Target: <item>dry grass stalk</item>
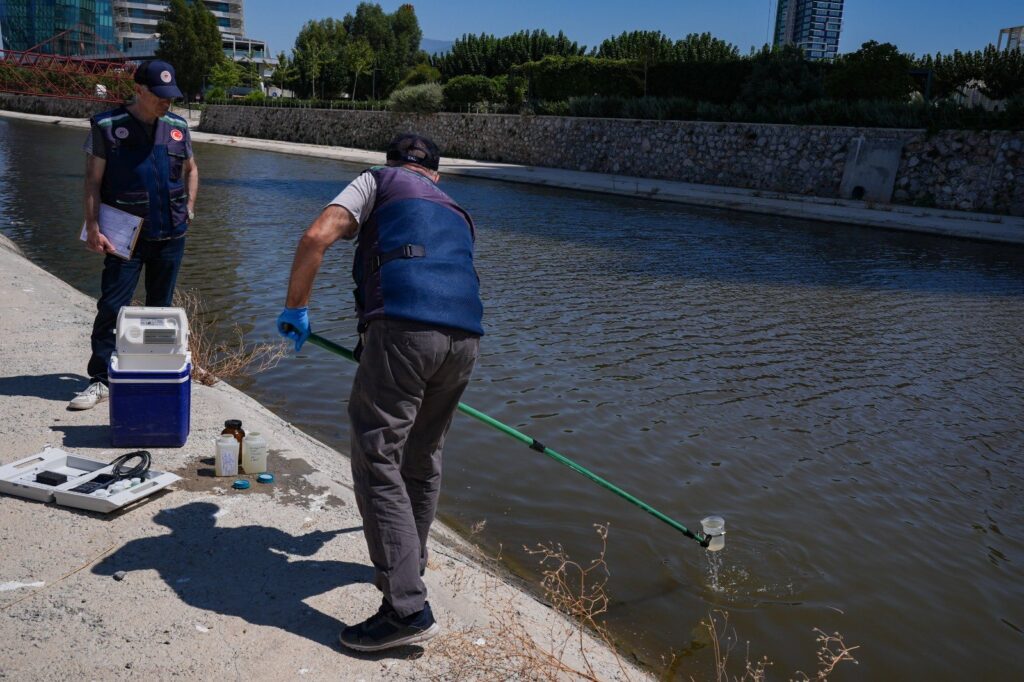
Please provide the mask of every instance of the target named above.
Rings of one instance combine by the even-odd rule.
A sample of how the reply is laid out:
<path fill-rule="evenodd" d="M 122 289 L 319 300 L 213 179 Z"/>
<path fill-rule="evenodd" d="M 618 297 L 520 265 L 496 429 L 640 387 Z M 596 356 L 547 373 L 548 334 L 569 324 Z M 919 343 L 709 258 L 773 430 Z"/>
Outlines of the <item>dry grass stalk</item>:
<path fill-rule="evenodd" d="M 737 676 L 729 673 L 729 659 L 738 644 L 738 639 L 735 629 L 729 626 L 727 611 L 717 610 L 709 613 L 708 620 L 702 622 L 710 638 L 715 662 L 716 682 L 764 682 L 767 678 L 767 669 L 773 664 L 766 655 L 755 661 L 750 660 L 749 642 L 746 643 L 746 652 L 743 672 Z M 796 672 L 794 679 L 804 682 L 827 680 L 840 662 L 851 662 L 857 665 L 857 661 L 851 653 L 860 646 L 847 646 L 838 631 L 830 635 L 815 627 L 816 639 L 819 647 L 817 653 L 818 669 L 810 676 L 801 671 Z"/>
<path fill-rule="evenodd" d="M 258 373 L 274 367 L 287 352 L 286 342 L 246 344 L 243 331 L 238 324 L 233 324 L 228 341 L 215 341 L 220 321 L 218 317 L 208 314 L 201 298 L 195 290 L 179 291 L 174 294 L 174 305 L 184 309 L 190 325 L 189 343 L 193 364 L 192 379 L 204 385 L 212 385 L 222 379 L 228 379 L 248 374 Z"/>
<path fill-rule="evenodd" d="M 433 680 L 598 680 L 610 678 L 606 671 L 598 671 L 586 654 L 591 643 L 588 633 L 606 644 L 618 663 L 618 679 L 629 680 L 630 676 L 615 651 L 610 636 L 598 617 L 607 610 L 608 598 L 604 591 L 608 573 L 604 558 L 608 527 L 595 525 L 602 544 L 599 557 L 585 566 L 571 560 L 559 544 L 540 544 L 534 549 L 525 549 L 530 555 L 538 556 L 542 569 L 542 585 L 547 599 L 555 609 L 568 617 L 550 619 L 550 629 L 540 642 L 530 631 L 515 603 L 515 597 L 498 598 L 495 594 L 503 584 L 496 579 L 484 585 L 485 601 L 501 603 L 494 621 L 483 629 L 466 628 L 447 633 L 431 646 L 431 655 L 438 657 Z"/>
<path fill-rule="evenodd" d="M 767 670 L 772 664 L 766 656 L 754 662 L 750 662 L 749 641 L 746 644 L 745 668 L 740 676 L 731 676 L 728 669 L 729 660 L 739 641 L 735 629 L 729 626 L 728 617 L 728 612 L 721 610 L 710 612 L 708 620 L 702 622 L 710 637 L 714 658 L 716 682 L 765 682 L 767 674 Z"/>
<path fill-rule="evenodd" d="M 602 641 L 610 650 L 615 651 L 614 643 L 603 621 L 597 619 L 607 612 L 609 600 L 606 590 L 609 574 L 605 558 L 607 546 L 608 526 L 595 524 L 595 529 L 601 542 L 600 554 L 585 566 L 572 560 L 560 544 L 538 544 L 534 550 L 526 549 L 529 554 L 540 557 L 539 562 L 542 568 L 542 587 L 548 600 L 555 609 L 569 618 L 574 627 L 572 633 L 587 674 L 596 680 L 596 673 L 586 654 L 586 636 L 589 632 Z M 620 659 L 616 656 L 621 672 L 627 675 Z M 560 651 L 564 652 L 569 643 L 567 637 Z"/>
<path fill-rule="evenodd" d="M 817 635 L 816 640 L 819 646 L 817 654 L 818 669 L 812 678 L 801 672 L 797 672 L 799 680 L 826 680 L 839 663 L 846 661 L 858 664 L 851 652 L 861 647 L 858 646 L 847 646 L 838 632 L 834 632 L 830 635 L 815 627 L 814 631 Z"/>

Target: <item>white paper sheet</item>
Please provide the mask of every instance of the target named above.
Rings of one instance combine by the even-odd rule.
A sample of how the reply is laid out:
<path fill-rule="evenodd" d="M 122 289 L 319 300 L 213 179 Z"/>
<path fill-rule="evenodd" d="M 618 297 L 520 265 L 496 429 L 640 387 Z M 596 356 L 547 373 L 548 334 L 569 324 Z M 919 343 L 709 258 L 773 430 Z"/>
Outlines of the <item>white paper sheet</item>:
<path fill-rule="evenodd" d="M 100 204 L 99 219 L 100 232 L 108 239 L 115 249 L 115 255 L 129 261 L 144 219 L 106 204 Z M 86 226 L 83 222 L 80 239 L 85 242 L 87 238 Z"/>

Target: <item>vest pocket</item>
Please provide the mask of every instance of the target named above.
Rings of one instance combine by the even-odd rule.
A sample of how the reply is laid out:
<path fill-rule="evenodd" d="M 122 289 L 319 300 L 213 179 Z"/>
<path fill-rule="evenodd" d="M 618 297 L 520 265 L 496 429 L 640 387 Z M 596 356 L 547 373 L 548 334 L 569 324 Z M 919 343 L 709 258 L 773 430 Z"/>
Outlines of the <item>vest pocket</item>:
<path fill-rule="evenodd" d="M 175 182 L 180 181 L 184 164 L 186 157 L 183 152 L 179 153 L 168 148 L 169 178 L 171 182 Z"/>

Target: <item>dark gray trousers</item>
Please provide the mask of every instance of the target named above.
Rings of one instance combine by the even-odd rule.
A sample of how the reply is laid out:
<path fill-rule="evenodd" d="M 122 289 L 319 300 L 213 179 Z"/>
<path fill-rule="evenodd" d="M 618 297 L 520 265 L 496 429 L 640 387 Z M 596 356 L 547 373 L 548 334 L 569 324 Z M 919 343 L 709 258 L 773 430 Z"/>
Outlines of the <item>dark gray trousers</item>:
<path fill-rule="evenodd" d="M 348 410 L 351 423 L 351 460 L 355 495 L 362 519 L 370 557 L 376 571 L 376 585 L 400 617 L 421 611 L 427 594 L 421 576 L 427 564 L 427 536 L 436 511 L 440 490 L 444 439 L 463 392 L 468 383 L 479 352 L 479 337 L 467 332 L 444 330 L 401 320 L 380 320 L 371 322 L 363 338 L 364 345 L 352 390 Z"/>

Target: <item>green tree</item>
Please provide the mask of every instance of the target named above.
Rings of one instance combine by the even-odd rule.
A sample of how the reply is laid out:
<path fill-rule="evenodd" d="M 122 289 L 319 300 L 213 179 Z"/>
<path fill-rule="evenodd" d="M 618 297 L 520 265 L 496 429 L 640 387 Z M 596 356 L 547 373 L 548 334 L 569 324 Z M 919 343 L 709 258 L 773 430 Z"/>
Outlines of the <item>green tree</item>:
<path fill-rule="evenodd" d="M 451 50 L 445 54 L 432 56 L 431 63 L 441 71 L 443 78 L 448 79 L 462 75 L 481 75 L 491 77 L 508 74 L 513 66 L 541 60 L 547 56 L 571 57 L 584 56 L 587 47 L 579 45 L 560 32 L 556 35 L 552 35 L 543 30 L 528 31 L 524 30 L 501 38 L 483 32 L 479 35 L 465 34 L 454 42 Z"/>
<path fill-rule="evenodd" d="M 593 56 L 610 59 L 631 60 L 641 65 L 643 76 L 643 95 L 647 96 L 648 71 L 652 65 L 672 61 L 675 55 L 674 44 L 670 39 L 659 31 L 635 31 L 622 33 L 617 37 L 607 39 L 593 52 Z"/>
<path fill-rule="evenodd" d="M 990 45 L 980 54 L 979 67 L 981 82 L 980 89 L 985 96 L 995 100 L 1009 99 L 1020 96 L 1024 96 L 1024 50 L 1019 48 L 1010 50 L 999 50 L 994 46 Z"/>
<path fill-rule="evenodd" d="M 598 95 L 630 98 L 640 96 L 643 87 L 640 70 L 635 61 L 604 59 L 593 57 L 563 57 L 549 56 L 537 62 L 529 62 L 512 68 L 511 78 L 524 78 L 529 83 L 528 90 L 531 99 L 556 102 L 573 97 Z"/>
<path fill-rule="evenodd" d="M 304 97 L 322 97 L 342 93 L 348 82 L 341 60 L 349 34 L 340 21 L 329 18 L 316 21 L 308 21 L 299 32 L 293 50 L 293 62 L 296 69 L 298 90 Z"/>
<path fill-rule="evenodd" d="M 805 59 L 801 48 L 791 45 L 786 45 L 779 48 L 771 48 L 767 46 L 752 58 L 751 75 L 744 84 L 739 97 L 740 101 L 750 106 L 784 106 L 805 103 L 823 97 L 824 91 L 821 75 L 812 64 Z"/>
<path fill-rule="evenodd" d="M 836 58 L 832 71 L 826 78 L 826 91 L 831 98 L 850 101 L 863 100 L 905 102 L 916 86 L 910 72 L 913 66 L 913 61 L 910 56 L 901 53 L 894 44 L 868 41 L 857 51 Z"/>
<path fill-rule="evenodd" d="M 363 35 L 348 41 L 344 53 L 343 62 L 347 71 L 352 71 L 352 99 L 355 100 L 356 94 L 356 88 L 359 80 L 359 76 L 374 66 L 375 54 L 368 41 Z"/>
<path fill-rule="evenodd" d="M 687 63 L 716 63 L 740 60 L 739 50 L 735 45 L 714 37 L 709 32 L 699 34 L 691 33 L 674 44 L 674 60 Z"/>
<path fill-rule="evenodd" d="M 157 30 L 160 34 L 159 46 L 156 52 L 157 58 L 170 62 L 175 68 L 178 85 L 188 98 L 201 89 L 204 78 L 214 66 L 225 60 L 220 33 L 213 15 L 202 2 L 189 4 L 184 0 L 171 0 L 167 12 L 158 24 Z"/>
<path fill-rule="evenodd" d="M 672 40 L 659 31 L 634 31 L 622 33 L 618 36 L 606 39 L 590 55 L 610 59 L 626 59 L 649 64 L 659 62 L 673 61 L 675 56 L 674 45 Z"/>
<path fill-rule="evenodd" d="M 362 37 L 366 39 L 375 57 L 369 76 L 372 97 L 376 98 L 385 96 L 396 87 L 408 69 L 415 64 L 419 54 L 419 43 L 423 37 L 412 5 L 406 4 L 401 6 L 392 14 L 386 14 L 379 5 L 363 2 L 357 6 L 355 13 L 346 15 L 343 23 L 351 39 Z"/>
<path fill-rule="evenodd" d="M 923 73 L 924 80 L 931 74 L 930 98 L 936 100 L 944 100 L 956 94 L 961 94 L 969 81 L 980 79 L 981 68 L 980 64 L 981 52 L 962 52 L 958 50 L 949 55 L 938 53 L 934 56 L 926 55 L 916 60 L 915 67 Z M 927 80 L 918 83 L 923 95 L 927 85 Z"/>
<path fill-rule="evenodd" d="M 242 70 L 240 66 L 233 61 L 225 59 L 211 68 L 207 81 L 209 85 L 226 90 L 229 88 L 237 86 L 242 82 Z"/>
<path fill-rule="evenodd" d="M 283 90 L 293 87 L 297 76 L 297 70 L 293 61 L 281 50 L 276 57 L 278 63 L 271 77 L 271 83 L 279 88 Z"/>

